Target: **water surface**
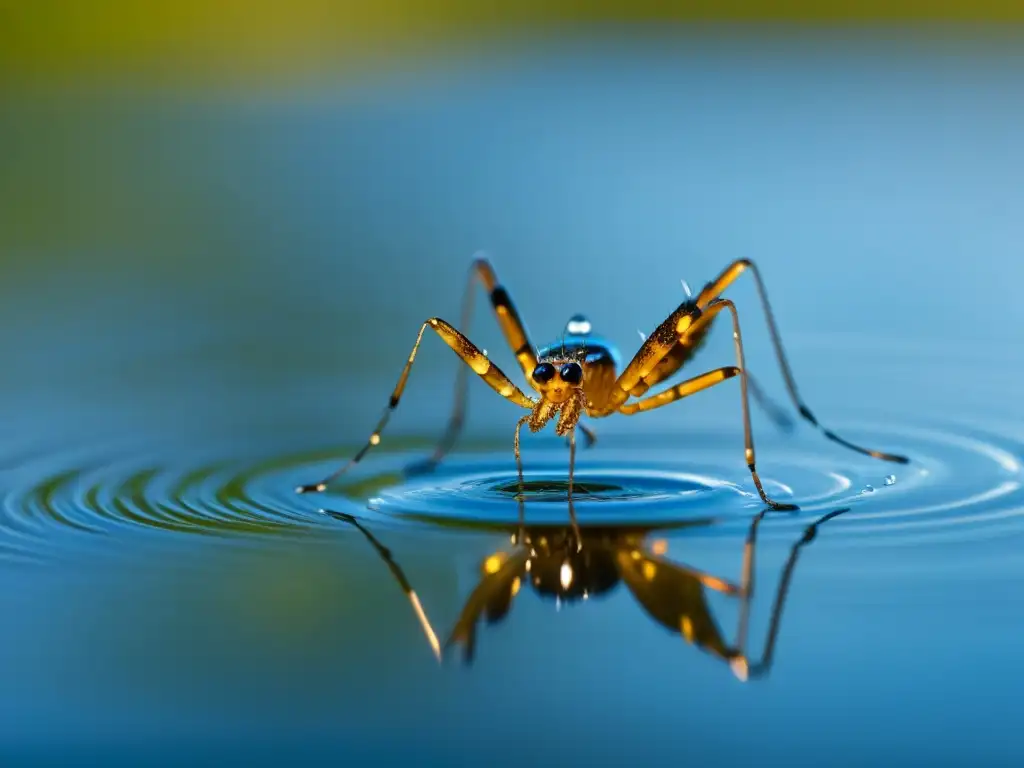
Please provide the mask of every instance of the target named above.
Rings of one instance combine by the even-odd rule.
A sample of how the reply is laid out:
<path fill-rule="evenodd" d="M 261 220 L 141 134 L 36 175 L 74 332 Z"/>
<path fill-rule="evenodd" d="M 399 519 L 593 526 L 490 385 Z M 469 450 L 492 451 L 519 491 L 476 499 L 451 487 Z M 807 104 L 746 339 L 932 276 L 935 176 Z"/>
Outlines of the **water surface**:
<path fill-rule="evenodd" d="M 1020 656 L 1024 429 L 1019 248 L 1024 227 L 1012 204 L 1023 197 L 1021 59 L 1012 45 L 902 48 L 894 41 L 672 43 L 577 46 L 422 80 L 197 100 L 125 93 L 87 98 L 20 95 L 1 120 L 0 247 L 4 259 L 0 543 L 1 746 L 6 756 L 184 760 L 239 749 L 258 762 L 391 759 L 438 765 L 688 760 L 703 765 L 1018 764 L 1024 755 L 1014 730 L 1024 666 Z M 761 653 L 787 559 L 810 525 L 838 510 L 798 552 L 769 675 L 741 683 L 726 663 L 653 621 L 624 583 L 586 600 L 553 602 L 524 583 L 503 621 L 478 629 L 473 665 L 438 661 L 399 583 L 350 514 L 391 553 L 442 640 L 454 625 L 490 554 L 512 550 L 515 408 L 473 381 L 466 438 L 436 474 L 403 479 L 402 467 L 429 452 L 449 413 L 455 357 L 429 338 L 385 440 L 351 475 L 321 496 L 295 495 L 363 443 L 426 316 L 456 317 L 469 259 L 481 247 L 490 253 L 538 345 L 551 341 L 578 310 L 627 354 L 681 299 L 680 277 L 698 286 L 736 257 L 761 264 L 802 394 L 825 424 L 853 440 L 911 456 L 908 466 L 889 465 L 835 447 L 803 422 L 789 435 L 755 413 L 759 466 L 769 492 L 801 509 L 764 518 L 759 529 L 749 654 Z M 641 529 L 666 558 L 738 582 L 745 538 L 759 506 L 743 460 L 738 387 L 729 384 L 651 414 L 596 423 L 599 445 L 579 454 L 583 529 Z M 565 446 L 551 434 L 524 440 L 530 525 L 564 525 Z M 776 400 L 786 401 L 752 285 L 742 279 L 729 294 L 739 303 L 751 368 Z M 516 364 L 481 300 L 469 334 L 509 373 Z M 737 630 L 738 601 L 713 593 L 707 603 L 727 639 Z M 694 367 L 731 364 L 729 333 L 719 328 Z"/>

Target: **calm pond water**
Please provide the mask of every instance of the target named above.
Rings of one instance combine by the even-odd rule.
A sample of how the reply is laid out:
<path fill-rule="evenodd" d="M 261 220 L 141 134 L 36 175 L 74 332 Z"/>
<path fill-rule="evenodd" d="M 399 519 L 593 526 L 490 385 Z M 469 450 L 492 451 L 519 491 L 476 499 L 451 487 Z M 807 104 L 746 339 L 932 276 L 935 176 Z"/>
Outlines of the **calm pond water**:
<path fill-rule="evenodd" d="M 0 346 L 3 350 L 0 506 L 0 750 L 5 762 L 168 764 L 235 754 L 255 764 L 404 760 L 429 765 L 606 765 L 680 758 L 698 765 L 1020 765 L 1024 561 L 1022 282 L 1024 62 L 1016 42 L 901 41 L 896 38 L 606 41 L 459 65 L 356 87 L 321 84 L 294 92 L 10 94 L 0 115 Z M 449 411 L 456 358 L 428 337 L 382 445 L 325 495 L 296 495 L 363 445 L 426 316 L 456 319 L 468 264 L 477 249 L 487 249 L 538 345 L 557 339 L 570 314 L 582 312 L 627 355 L 682 299 L 681 277 L 698 286 L 736 257 L 760 263 L 802 395 L 825 424 L 853 440 L 910 456 L 909 465 L 886 464 L 832 445 L 802 421 L 788 434 L 754 410 L 759 467 L 769 492 L 802 508 L 760 520 L 749 622 L 749 657 L 765 653 L 779 587 L 789 586 L 767 673 L 744 682 L 707 647 L 734 642 L 743 603 L 634 553 L 642 540 L 666 559 L 739 583 L 747 534 L 760 509 L 743 459 L 738 387 L 730 383 L 652 414 L 593 423 L 600 441 L 578 457 L 585 553 L 572 573 L 588 597 L 558 602 L 524 578 L 503 620 L 476 627 L 470 666 L 456 647 L 438 664 L 429 631 L 445 640 L 485 569 L 507 576 L 516 514 L 512 431 L 518 411 L 473 379 L 465 438 L 436 474 L 403 479 L 402 467 L 430 452 Z M 523 438 L 532 541 L 539 554 L 557 548 L 565 518 L 566 447 L 551 432 Z M 740 306 L 749 366 L 772 397 L 789 408 L 752 283 L 744 276 L 728 293 Z M 481 295 L 470 334 L 507 372 L 519 374 Z M 691 371 L 733 363 L 729 331 L 719 327 Z M 545 585 L 565 578 L 557 550 L 529 571 Z M 413 587 L 432 629 L 426 632 L 402 589 Z"/>

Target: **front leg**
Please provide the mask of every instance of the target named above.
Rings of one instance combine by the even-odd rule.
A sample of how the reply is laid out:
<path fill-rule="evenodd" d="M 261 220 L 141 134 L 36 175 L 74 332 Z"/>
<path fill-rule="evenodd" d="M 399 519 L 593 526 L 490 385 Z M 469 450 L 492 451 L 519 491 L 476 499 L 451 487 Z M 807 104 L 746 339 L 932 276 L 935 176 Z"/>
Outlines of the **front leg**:
<path fill-rule="evenodd" d="M 547 401 L 542 401 L 533 412 L 520 418 L 516 425 L 514 433 L 514 452 L 517 469 L 519 492 L 517 496 L 519 507 L 520 541 L 525 531 L 525 485 L 520 442 L 521 428 L 526 425 L 535 432 L 540 430 L 555 414 L 555 405 Z M 583 406 L 577 399 L 577 409 L 574 420 L 572 411 L 563 410 L 556 429 L 557 434 L 566 436 L 569 444 L 568 507 L 570 521 L 578 543 L 581 538 L 573 500 L 574 472 L 576 451 L 575 422 L 578 417 L 578 409 Z"/>
<path fill-rule="evenodd" d="M 497 393 L 521 407 L 532 408 L 535 402 L 517 388 L 512 382 L 482 351 L 460 332 L 444 320 L 435 317 L 423 322 L 411 352 L 380 419 L 363 448 L 347 463 L 318 483 L 301 486 L 296 489 L 297 493 L 320 492 L 326 490 L 327 485 L 360 461 L 369 450 L 380 443 L 382 432 L 392 413 L 398 406 L 425 331 L 429 327 L 479 376 Z"/>

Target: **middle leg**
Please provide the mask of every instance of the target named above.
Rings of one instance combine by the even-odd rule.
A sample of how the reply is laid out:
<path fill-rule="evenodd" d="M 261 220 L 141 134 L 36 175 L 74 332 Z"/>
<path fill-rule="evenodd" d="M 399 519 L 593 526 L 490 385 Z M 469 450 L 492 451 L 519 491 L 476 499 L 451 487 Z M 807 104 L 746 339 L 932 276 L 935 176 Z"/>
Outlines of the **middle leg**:
<path fill-rule="evenodd" d="M 738 375 L 740 379 L 742 413 L 744 432 L 745 459 L 760 498 L 774 510 L 789 510 L 796 509 L 795 505 L 778 503 L 772 500 L 765 492 L 756 468 L 756 458 L 750 416 L 748 386 L 738 314 L 734 305 L 730 300 L 720 299 L 710 305 L 704 317 L 713 316 L 728 308 L 732 314 L 734 343 L 738 365 L 721 368 L 703 374 L 638 402 L 626 404 L 619 408 L 619 412 L 628 415 L 657 408 L 701 391 Z"/>
<path fill-rule="evenodd" d="M 705 344 L 714 321 L 714 315 L 704 314 L 692 324 L 685 337 L 680 339 L 656 366 L 653 371 L 629 391 L 632 398 L 641 398 L 654 386 L 673 376 L 688 363 Z M 751 396 L 780 430 L 788 432 L 793 429 L 793 422 L 789 415 L 765 393 L 748 369 L 747 376 Z"/>

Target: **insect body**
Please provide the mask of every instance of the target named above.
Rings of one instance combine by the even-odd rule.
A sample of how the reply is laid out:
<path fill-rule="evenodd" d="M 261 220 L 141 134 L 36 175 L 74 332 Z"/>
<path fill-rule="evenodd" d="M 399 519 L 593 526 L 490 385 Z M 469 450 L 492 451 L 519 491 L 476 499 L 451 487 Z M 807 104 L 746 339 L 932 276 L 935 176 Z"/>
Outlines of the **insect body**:
<path fill-rule="evenodd" d="M 664 540 L 659 544 L 648 541 L 653 527 L 591 527 L 580 530 L 556 526 L 521 527 L 513 535 L 513 550 L 495 552 L 481 561 L 479 582 L 467 599 L 451 634 L 441 643 L 417 595 L 389 551 L 361 522 L 349 514 L 327 511 L 332 516 L 359 529 L 384 560 L 408 598 L 432 649 L 440 661 L 445 648 L 461 644 L 465 661 L 471 661 L 475 652 L 478 627 L 482 619 L 489 626 L 505 620 L 520 590 L 527 586 L 542 597 L 569 604 L 603 596 L 623 584 L 652 620 L 727 664 L 742 681 L 769 673 L 784 603 L 801 548 L 813 541 L 820 525 L 849 510 L 842 509 L 826 514 L 807 527 L 802 537 L 792 546 L 777 588 L 767 638 L 760 656 L 754 661 L 748 656 L 747 641 L 750 605 L 754 592 L 754 565 L 757 530 L 766 512 L 759 513 L 752 520 L 744 547 L 741 580 L 738 584 L 666 558 Z M 718 625 L 707 599 L 709 590 L 741 601 L 735 640 L 730 642 Z"/>
<path fill-rule="evenodd" d="M 520 429 L 525 425 L 535 433 L 554 421 L 556 434 L 567 436 L 570 448 L 568 494 L 572 498 L 577 426 L 592 443 L 593 435 L 581 422 L 581 417 L 602 418 L 615 414 L 632 415 L 657 409 L 733 378 L 739 377 L 746 463 L 761 499 L 773 509 L 796 509 L 793 505 L 774 502 L 764 491 L 757 469 L 750 419 L 748 390 L 760 398 L 759 391 L 745 367 L 738 311 L 732 301 L 720 296 L 745 271 L 753 275 L 790 399 L 800 415 L 831 440 L 853 450 L 886 461 L 906 463 L 908 458 L 855 445 L 822 426 L 800 397 L 778 334 L 761 275 L 753 262 L 744 259 L 733 262 L 695 296 L 689 296 L 645 339 L 633 357 L 622 369 L 614 348 L 590 334 L 589 322 L 577 315 L 568 322 L 562 340 L 537 350 L 531 341 L 506 289 L 500 285 L 490 261 L 482 258 L 473 261 L 463 305 L 462 328 L 468 327 L 472 309 L 472 282 L 478 279 L 487 291 L 499 325 L 535 395 L 528 396 L 458 329 L 436 316 L 424 322 L 388 403 L 368 442 L 349 462 L 319 483 L 298 488 L 299 492 L 321 491 L 380 442 L 382 430 L 399 402 L 425 331 L 431 328 L 467 365 L 460 369 L 455 388 L 455 403 L 447 430 L 426 465 L 431 466 L 440 461 L 455 442 L 465 417 L 467 369 L 471 369 L 499 394 L 528 411 L 517 423 L 514 435 L 514 452 L 521 482 Z M 677 373 L 702 345 L 715 319 L 724 311 L 731 316 L 736 364 L 715 368 L 651 395 L 648 390 Z"/>

